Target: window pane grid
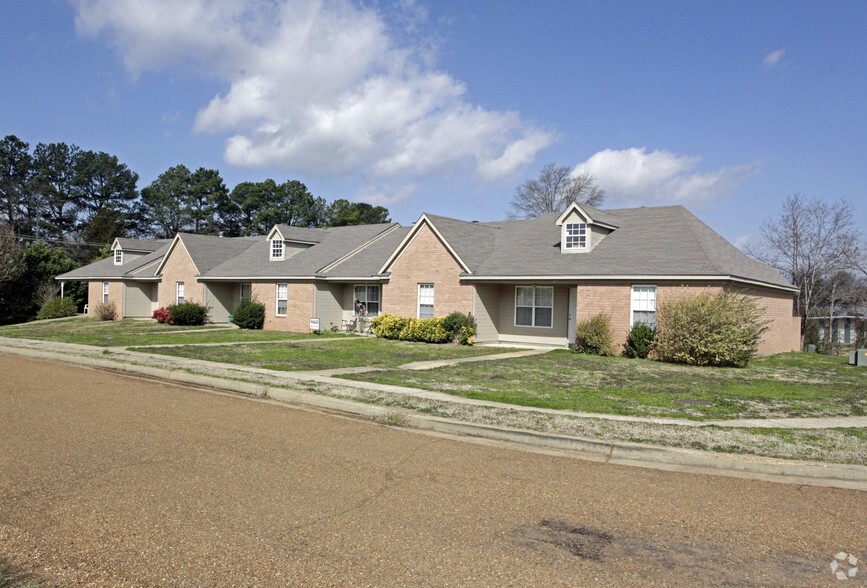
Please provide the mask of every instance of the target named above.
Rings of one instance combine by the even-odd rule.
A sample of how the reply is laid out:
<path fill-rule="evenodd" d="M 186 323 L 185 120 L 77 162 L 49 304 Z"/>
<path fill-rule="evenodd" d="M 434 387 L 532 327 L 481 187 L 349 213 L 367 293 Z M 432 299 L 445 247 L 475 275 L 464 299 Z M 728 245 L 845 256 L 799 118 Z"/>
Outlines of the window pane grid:
<path fill-rule="evenodd" d="M 656 295 L 657 291 L 656 286 L 632 286 L 632 324 L 639 322 L 643 322 L 651 327 L 655 327 L 656 304 Z"/>
<path fill-rule="evenodd" d="M 516 287 L 515 323 L 517 326 L 548 327 L 553 327 L 553 287 Z"/>
<path fill-rule="evenodd" d="M 418 284 L 418 318 L 433 318 L 434 314 L 434 284 Z"/>
<path fill-rule="evenodd" d="M 282 283 L 278 283 L 276 288 L 277 292 L 277 296 L 276 314 L 283 316 L 287 315 L 288 299 L 288 284 Z"/>
<path fill-rule="evenodd" d="M 381 285 L 361 285 L 354 288 L 354 308 L 353 310 L 354 316 L 378 316 L 381 309 Z"/>
<path fill-rule="evenodd" d="M 566 248 L 584 248 L 586 245 L 586 223 L 570 223 L 566 225 Z"/>
<path fill-rule="evenodd" d="M 276 240 L 272 240 L 272 245 L 271 254 L 272 258 L 283 258 L 283 241 L 275 239 Z"/>

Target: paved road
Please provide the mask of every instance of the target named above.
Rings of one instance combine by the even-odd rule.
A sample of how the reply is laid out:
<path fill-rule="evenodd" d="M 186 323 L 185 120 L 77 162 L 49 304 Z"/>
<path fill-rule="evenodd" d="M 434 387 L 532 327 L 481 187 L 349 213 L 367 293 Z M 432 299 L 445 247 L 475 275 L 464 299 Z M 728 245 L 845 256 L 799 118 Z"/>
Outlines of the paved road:
<path fill-rule="evenodd" d="M 59 585 L 130 586 L 157 585 L 582 585 L 725 584 L 748 585 L 838 585 L 829 563 L 842 550 L 867 560 L 867 493 L 615 466 L 585 461 L 563 454 L 544 454 L 385 427 L 342 417 L 10 355 L 0 355 L 0 555 Z M 849 585 L 867 584 L 865 565 Z"/>

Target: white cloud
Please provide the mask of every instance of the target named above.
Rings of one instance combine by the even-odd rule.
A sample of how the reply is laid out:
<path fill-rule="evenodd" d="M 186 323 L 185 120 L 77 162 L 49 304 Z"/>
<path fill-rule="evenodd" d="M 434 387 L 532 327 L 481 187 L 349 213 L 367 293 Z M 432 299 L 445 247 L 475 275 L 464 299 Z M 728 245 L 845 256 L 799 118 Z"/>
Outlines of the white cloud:
<path fill-rule="evenodd" d="M 754 163 L 723 167 L 714 172 L 703 172 L 695 171 L 701 160 L 695 156 L 679 156 L 666 151 L 646 152 L 646 148 L 632 148 L 621 150 L 604 150 L 596 153 L 586 161 L 575 166 L 575 173 L 584 172 L 595 175 L 598 185 L 607 193 L 606 206 L 621 205 L 627 206 L 648 205 L 681 204 L 696 207 L 701 207 L 729 196 L 758 164 Z"/>
<path fill-rule="evenodd" d="M 517 112 L 487 110 L 467 102 L 464 84 L 432 65 L 431 43 L 416 32 L 426 17 L 424 8 L 409 0 L 397 4 L 391 23 L 374 8 L 354 4 L 348 0 L 185 0 L 72 0 L 77 8 L 76 25 L 81 34 L 106 36 L 133 75 L 170 67 L 191 68 L 194 73 L 226 82 L 228 88 L 199 110 L 194 127 L 199 132 L 228 133 L 224 157 L 234 166 L 272 167 L 324 177 L 361 177 L 370 185 L 399 181 L 411 184 L 423 178 L 450 173 L 472 172 L 483 181 L 501 181 L 518 175 L 555 136 L 525 123 Z"/>
<path fill-rule="evenodd" d="M 161 115 L 161 122 L 175 122 L 179 120 L 183 112 L 179 110 L 173 113 L 171 112 L 166 112 Z"/>
<path fill-rule="evenodd" d="M 763 57 L 763 66 L 767 69 L 772 69 L 778 65 L 785 54 L 785 49 L 780 49 L 769 53 Z"/>

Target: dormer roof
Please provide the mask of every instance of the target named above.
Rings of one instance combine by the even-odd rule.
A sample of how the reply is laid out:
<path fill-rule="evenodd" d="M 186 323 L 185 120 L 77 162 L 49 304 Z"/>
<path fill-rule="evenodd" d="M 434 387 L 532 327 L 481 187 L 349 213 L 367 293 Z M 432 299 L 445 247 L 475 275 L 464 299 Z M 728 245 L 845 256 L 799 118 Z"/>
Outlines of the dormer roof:
<path fill-rule="evenodd" d="M 599 226 L 613 230 L 617 228 L 616 217 L 608 213 L 585 204 L 581 205 L 573 201 L 560 216 L 556 219 L 555 224 L 560 227 L 572 212 L 577 212 L 581 217 L 585 218 L 588 224 Z"/>

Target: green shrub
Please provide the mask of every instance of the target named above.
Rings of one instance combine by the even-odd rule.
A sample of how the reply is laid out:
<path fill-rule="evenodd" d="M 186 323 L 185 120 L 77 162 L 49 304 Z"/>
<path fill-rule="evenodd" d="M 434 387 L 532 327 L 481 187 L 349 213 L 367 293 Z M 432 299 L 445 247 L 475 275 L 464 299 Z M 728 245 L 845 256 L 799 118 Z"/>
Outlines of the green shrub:
<path fill-rule="evenodd" d="M 263 325 L 265 316 L 265 305 L 256 301 L 246 300 L 240 303 L 233 312 L 233 321 L 238 327 L 246 329 L 261 329 Z"/>
<path fill-rule="evenodd" d="M 696 365 L 729 366 L 745 366 L 756 354 L 761 335 L 767 328 L 769 321 L 763 320 L 763 311 L 756 298 L 732 292 L 722 292 L 717 295 L 701 294 L 692 297 L 661 303 L 657 310 L 656 349 L 663 361 Z"/>
<path fill-rule="evenodd" d="M 627 341 L 624 345 L 624 356 L 635 358 L 646 358 L 654 346 L 655 340 L 655 329 L 644 322 L 638 321 L 632 327 L 629 332 Z"/>
<path fill-rule="evenodd" d="M 467 345 L 471 345 L 476 331 L 476 321 L 471 313 L 464 314 L 456 311 L 442 318 L 442 326 L 447 332 L 451 334 L 451 338 L 455 343 Z"/>
<path fill-rule="evenodd" d="M 452 334 L 443 327 L 443 318 L 418 319 L 398 317 L 386 314 L 382 314 L 371 321 L 371 327 L 374 335 L 381 338 L 433 343 L 444 343 L 452 340 Z"/>
<path fill-rule="evenodd" d="M 609 315 L 600 313 L 588 319 L 578 322 L 576 326 L 576 337 L 575 350 L 581 353 L 595 354 L 599 355 L 608 356 L 614 355 L 617 353 L 611 328 Z"/>
<path fill-rule="evenodd" d="M 411 319 L 396 316 L 385 313 L 371 320 L 371 328 L 374 335 L 381 338 L 390 339 L 400 339 L 400 334 Z"/>
<path fill-rule="evenodd" d="M 110 302 L 108 303 L 98 303 L 94 308 L 94 313 L 99 320 L 106 321 L 112 321 L 116 319 L 117 315 L 116 307 L 114 302 Z"/>
<path fill-rule="evenodd" d="M 189 301 L 168 306 L 167 309 L 170 315 L 172 323 L 176 325 L 187 326 L 203 325 L 207 318 L 208 308 L 201 304 L 194 302 Z"/>
<path fill-rule="evenodd" d="M 77 306 L 71 297 L 64 297 L 62 298 L 54 298 L 45 303 L 41 309 L 37 312 L 37 319 L 46 319 L 66 317 L 77 314 Z"/>

